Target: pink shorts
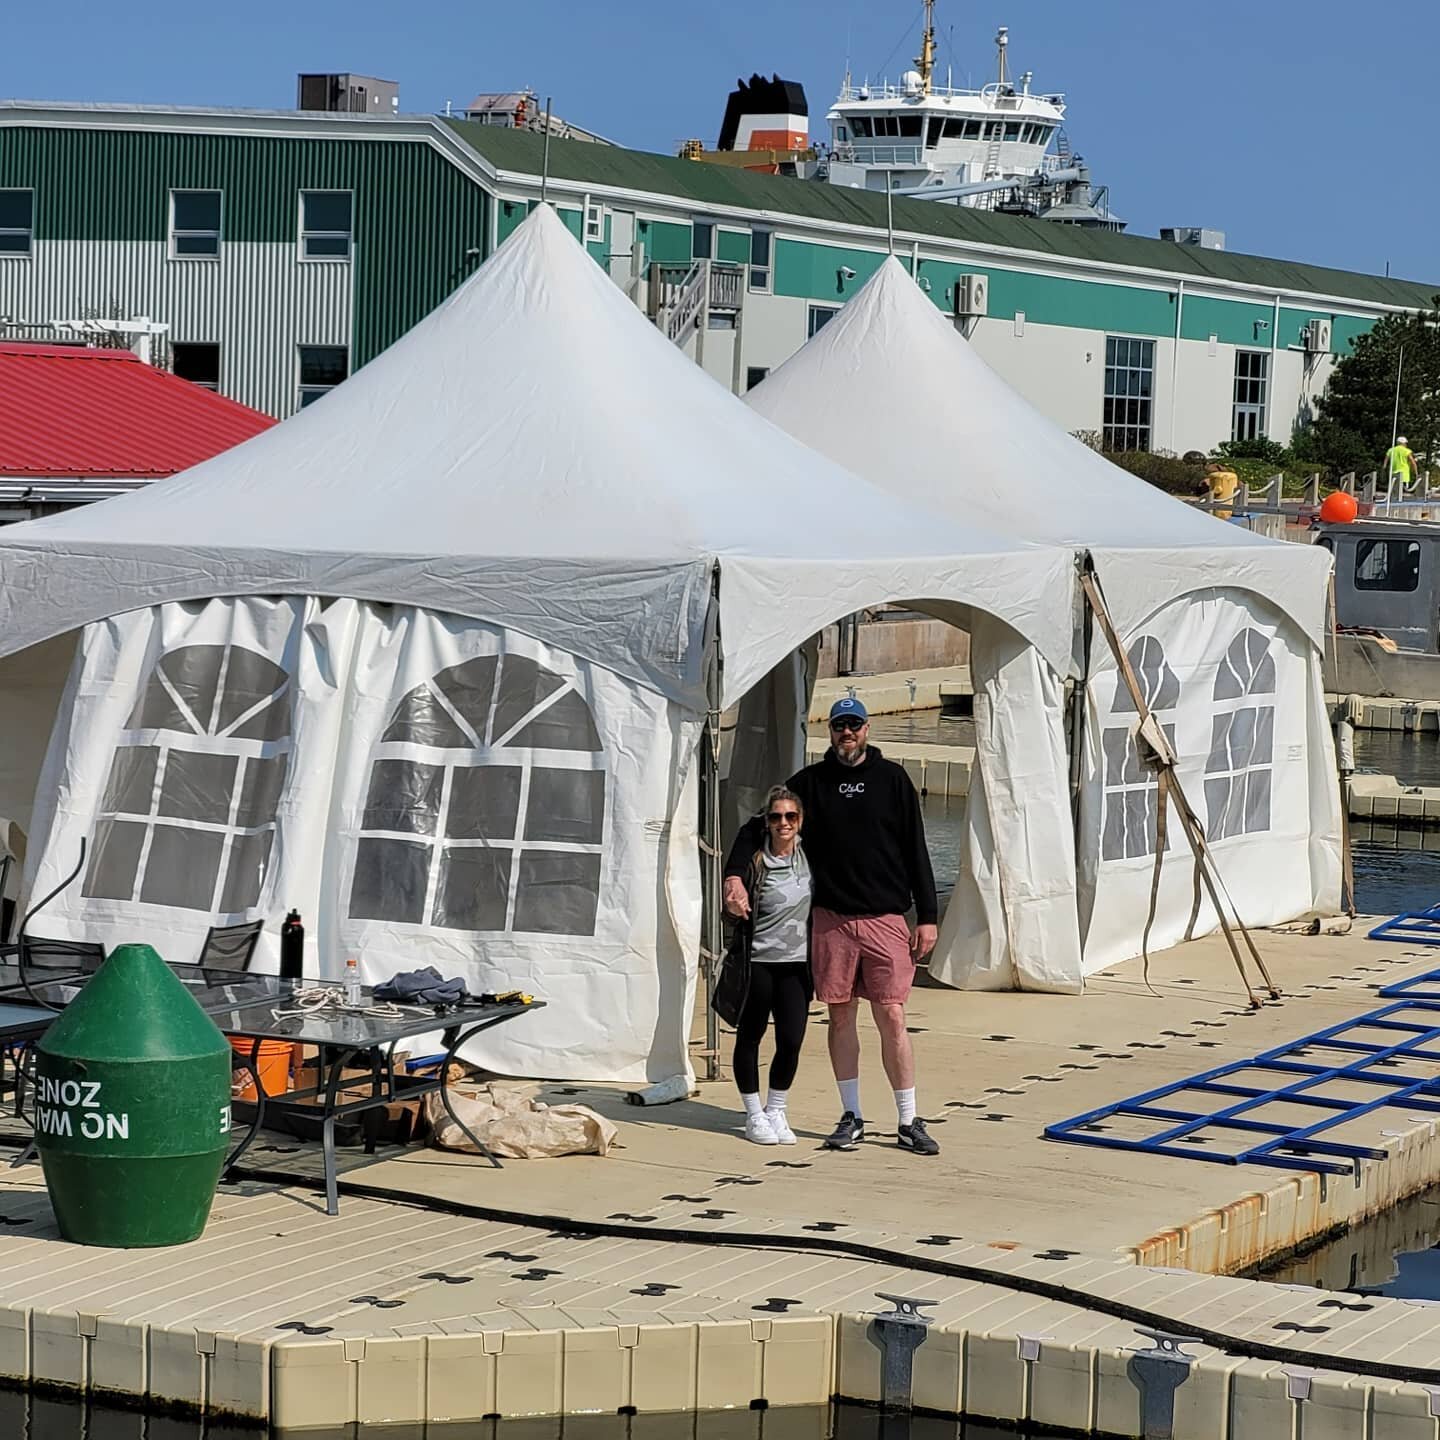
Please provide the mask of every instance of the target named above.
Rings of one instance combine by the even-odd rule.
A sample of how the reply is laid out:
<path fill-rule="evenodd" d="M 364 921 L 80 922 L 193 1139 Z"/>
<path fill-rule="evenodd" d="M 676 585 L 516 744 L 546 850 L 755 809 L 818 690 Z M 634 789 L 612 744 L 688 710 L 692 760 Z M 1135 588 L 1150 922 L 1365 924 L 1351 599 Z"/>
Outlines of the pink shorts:
<path fill-rule="evenodd" d="M 856 998 L 882 1003 L 904 1003 L 910 994 L 916 967 L 910 951 L 910 931 L 904 918 L 898 915 L 846 916 L 817 907 L 812 914 L 812 969 L 816 999 L 828 1004 L 846 1003 Z"/>

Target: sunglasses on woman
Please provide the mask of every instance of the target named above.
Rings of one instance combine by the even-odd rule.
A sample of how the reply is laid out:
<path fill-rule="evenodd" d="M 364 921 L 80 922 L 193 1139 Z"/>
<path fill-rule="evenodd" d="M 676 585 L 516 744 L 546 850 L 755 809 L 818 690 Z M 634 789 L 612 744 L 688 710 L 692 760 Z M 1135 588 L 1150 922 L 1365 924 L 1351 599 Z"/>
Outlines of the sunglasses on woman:
<path fill-rule="evenodd" d="M 798 824 L 800 817 L 798 812 L 769 812 L 767 819 L 770 824 Z"/>

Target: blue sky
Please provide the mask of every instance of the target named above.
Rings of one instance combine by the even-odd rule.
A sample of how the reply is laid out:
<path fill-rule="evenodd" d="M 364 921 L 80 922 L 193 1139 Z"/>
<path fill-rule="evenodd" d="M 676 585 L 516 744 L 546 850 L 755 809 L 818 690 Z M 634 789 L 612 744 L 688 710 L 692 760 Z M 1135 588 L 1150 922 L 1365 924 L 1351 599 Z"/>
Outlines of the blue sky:
<path fill-rule="evenodd" d="M 1207 225 L 1227 231 L 1228 248 L 1325 264 L 1440 282 L 1440 198 L 1429 68 L 1440 47 L 1440 5 L 1433 0 L 1215 0 L 1197 6 L 1145 0 L 939 0 L 940 59 L 961 83 L 991 79 L 995 26 L 1010 26 L 1013 69 L 1034 71 L 1036 88 L 1067 93 L 1071 139 L 1134 232 L 1154 234 L 1160 225 Z M 849 56 L 856 77 L 898 76 L 918 47 L 920 5 L 909 0 L 736 0 L 710 6 L 653 6 L 629 0 L 559 0 L 501 5 L 489 0 L 427 0 L 423 3 L 252 0 L 223 7 L 182 0 L 69 0 L 38 6 L 11 2 L 0 47 L 0 97 L 289 107 L 300 70 L 351 70 L 399 80 L 404 111 L 437 110 L 481 91 L 531 85 L 562 114 L 630 146 L 672 152 L 688 135 L 714 142 L 726 96 L 738 75 L 764 69 L 805 83 L 816 135 Z"/>

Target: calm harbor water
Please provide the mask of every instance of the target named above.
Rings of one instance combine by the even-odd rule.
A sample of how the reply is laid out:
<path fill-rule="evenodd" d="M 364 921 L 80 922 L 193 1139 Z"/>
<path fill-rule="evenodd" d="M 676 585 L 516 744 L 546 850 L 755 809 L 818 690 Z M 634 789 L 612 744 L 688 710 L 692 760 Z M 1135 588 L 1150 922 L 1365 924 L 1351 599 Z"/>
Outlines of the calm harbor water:
<path fill-rule="evenodd" d="M 302 1440 L 385 1440 L 1017 1440 L 1058 1440 L 1055 1431 L 1000 1429 L 980 1422 L 949 1421 L 926 1416 L 886 1415 L 856 1406 L 834 1406 L 821 1410 L 798 1408 L 726 1412 L 704 1415 L 588 1416 L 421 1427 L 391 1426 L 279 1432 L 124 1412 L 77 1403 L 15 1395 L 9 1408 L 0 1400 L 0 1434 L 7 1440 Z"/>

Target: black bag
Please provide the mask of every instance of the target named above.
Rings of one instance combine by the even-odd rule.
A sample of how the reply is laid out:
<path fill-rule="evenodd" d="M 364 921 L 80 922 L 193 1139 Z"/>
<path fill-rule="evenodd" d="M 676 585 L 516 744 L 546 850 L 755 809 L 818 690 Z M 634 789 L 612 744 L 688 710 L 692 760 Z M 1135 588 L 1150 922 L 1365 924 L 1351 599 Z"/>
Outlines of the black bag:
<path fill-rule="evenodd" d="M 747 1000 L 750 983 L 750 969 L 748 961 L 736 953 L 733 946 L 724 957 L 711 1001 L 712 1007 L 720 1018 L 733 1027 L 737 1026 Z"/>

